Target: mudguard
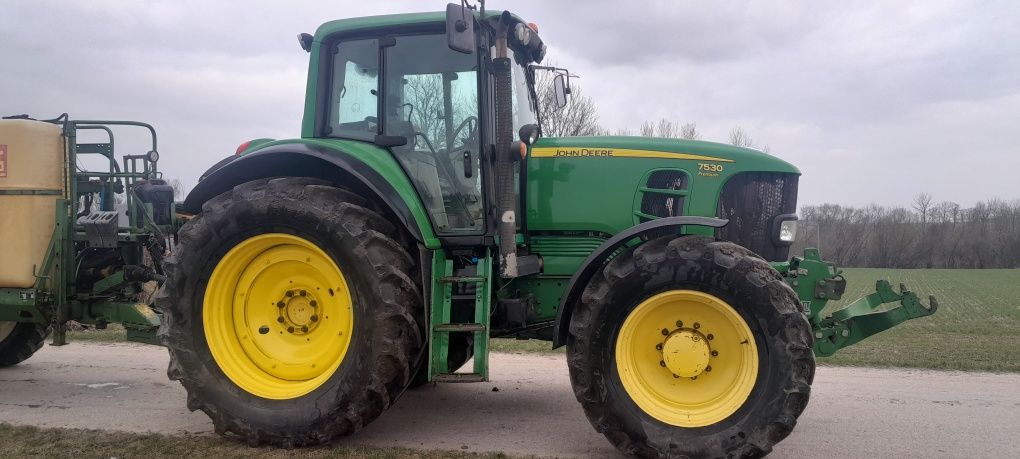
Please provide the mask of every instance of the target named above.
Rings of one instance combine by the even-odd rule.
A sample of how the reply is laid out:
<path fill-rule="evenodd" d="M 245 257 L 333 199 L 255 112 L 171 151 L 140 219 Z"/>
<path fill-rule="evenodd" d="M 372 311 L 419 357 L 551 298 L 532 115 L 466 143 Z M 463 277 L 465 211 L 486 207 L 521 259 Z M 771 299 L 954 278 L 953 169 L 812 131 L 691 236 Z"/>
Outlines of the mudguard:
<path fill-rule="evenodd" d="M 409 192 L 402 195 L 382 173 L 361 159 L 345 151 L 320 144 L 299 141 L 271 145 L 242 155 L 230 157 L 220 161 L 204 174 L 202 179 L 188 195 L 181 207 L 184 212 L 195 214 L 200 212 L 205 202 L 237 185 L 261 178 L 290 176 L 320 178 L 340 185 L 376 203 L 383 208 L 417 241 L 430 248 L 440 246 L 426 212 L 411 188 L 414 202 L 408 202 Z M 405 175 L 404 180 L 410 186 Z"/>

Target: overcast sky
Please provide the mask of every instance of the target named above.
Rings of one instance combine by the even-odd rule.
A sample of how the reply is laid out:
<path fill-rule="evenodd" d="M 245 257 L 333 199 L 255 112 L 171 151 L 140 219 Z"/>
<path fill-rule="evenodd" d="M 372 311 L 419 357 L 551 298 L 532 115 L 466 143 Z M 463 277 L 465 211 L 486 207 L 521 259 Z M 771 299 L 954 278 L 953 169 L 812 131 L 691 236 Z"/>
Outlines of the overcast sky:
<path fill-rule="evenodd" d="M 582 76 L 577 82 L 598 105 L 603 124 L 610 129 L 638 127 L 643 120 L 663 118 L 696 123 L 706 139 L 724 141 L 733 126 L 741 126 L 758 143 L 802 169 L 800 204 L 822 203 L 907 205 L 922 190 L 966 206 L 995 196 L 1020 199 L 1020 1 L 742 2 L 668 1 L 618 2 L 490 1 L 488 9 L 508 9 L 537 24 L 554 60 Z M 27 113 L 44 118 L 68 111 L 74 118 L 116 118 L 149 121 L 158 129 L 164 172 L 191 186 L 208 166 L 233 151 L 240 142 L 257 137 L 289 138 L 299 136 L 308 55 L 299 48 L 295 34 L 314 31 L 321 22 L 344 17 L 443 9 L 444 1 L 135 1 L 62 2 L 5 0 L 0 17 L 0 115 Z"/>

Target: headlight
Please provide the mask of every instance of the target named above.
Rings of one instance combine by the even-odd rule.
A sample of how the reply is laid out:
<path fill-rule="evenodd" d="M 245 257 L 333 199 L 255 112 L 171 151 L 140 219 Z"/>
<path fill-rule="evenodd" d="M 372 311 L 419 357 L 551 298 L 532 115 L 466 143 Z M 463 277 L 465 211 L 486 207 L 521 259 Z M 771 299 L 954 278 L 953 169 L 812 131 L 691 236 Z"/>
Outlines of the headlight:
<path fill-rule="evenodd" d="M 779 240 L 783 242 L 790 243 L 794 242 L 796 238 L 797 228 L 797 220 L 785 220 L 780 223 L 779 231 L 778 236 Z"/>
<path fill-rule="evenodd" d="M 158 162 L 159 158 L 159 155 L 157 151 L 153 150 L 146 153 L 146 158 L 149 162 L 154 163 Z"/>
<path fill-rule="evenodd" d="M 518 42 L 522 45 L 527 46 L 531 39 L 532 30 L 523 23 L 518 23 L 515 27 L 514 33 Z"/>

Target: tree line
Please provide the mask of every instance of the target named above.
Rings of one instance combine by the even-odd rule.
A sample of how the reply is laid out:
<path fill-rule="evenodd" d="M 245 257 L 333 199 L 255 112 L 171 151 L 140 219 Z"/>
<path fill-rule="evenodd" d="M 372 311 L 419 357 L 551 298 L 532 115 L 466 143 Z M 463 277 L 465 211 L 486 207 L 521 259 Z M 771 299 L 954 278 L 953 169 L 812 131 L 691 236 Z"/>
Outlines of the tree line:
<path fill-rule="evenodd" d="M 976 203 L 973 207 L 965 208 L 952 201 L 936 202 L 929 194 L 923 193 L 916 197 L 910 207 L 886 207 L 875 204 L 860 207 L 826 204 L 801 207 L 797 241 L 791 253 L 798 254 L 806 247 L 819 247 L 824 258 L 846 267 L 915 268 L 1020 268 L 1020 198 L 1009 201 L 997 198 Z"/>

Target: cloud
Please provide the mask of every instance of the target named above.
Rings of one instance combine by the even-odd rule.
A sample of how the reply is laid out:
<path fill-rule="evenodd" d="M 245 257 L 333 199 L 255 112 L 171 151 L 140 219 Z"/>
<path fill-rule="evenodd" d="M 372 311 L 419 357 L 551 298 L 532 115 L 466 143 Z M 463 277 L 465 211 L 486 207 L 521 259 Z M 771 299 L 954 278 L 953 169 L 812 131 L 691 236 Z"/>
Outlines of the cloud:
<path fill-rule="evenodd" d="M 724 139 L 732 127 L 740 125 L 775 154 L 799 166 L 803 172 L 800 203 L 834 202 L 907 204 L 921 190 L 965 205 L 994 196 L 1018 197 L 1020 190 L 1008 173 L 1020 169 L 1020 134 L 1014 126 L 1020 115 L 1020 47 L 1020 3 L 1002 1 L 844 2 L 568 2 L 526 0 L 488 3 L 489 8 L 509 7 L 529 21 L 536 21 L 555 61 L 583 76 L 578 83 L 596 102 L 607 128 L 637 127 L 643 120 L 663 118 L 696 122 L 709 139 Z M 192 185 L 204 169 L 252 137 L 297 137 L 303 110 L 308 55 L 300 50 L 294 37 L 330 19 L 442 8 L 445 2 L 289 2 L 155 1 L 129 5 L 113 0 L 71 3 L 51 1 L 11 2 L 0 17 L 0 114 L 29 113 L 45 118 L 66 111 L 79 118 L 125 118 L 152 122 L 158 129 L 166 174 Z"/>

